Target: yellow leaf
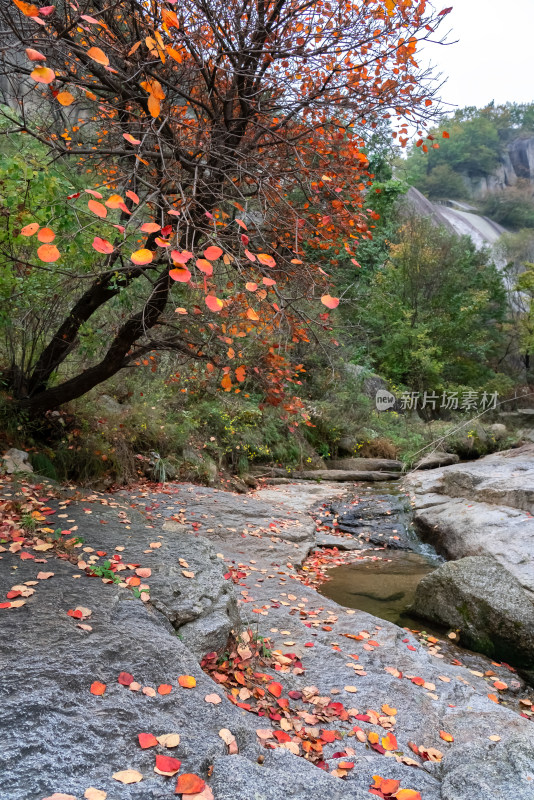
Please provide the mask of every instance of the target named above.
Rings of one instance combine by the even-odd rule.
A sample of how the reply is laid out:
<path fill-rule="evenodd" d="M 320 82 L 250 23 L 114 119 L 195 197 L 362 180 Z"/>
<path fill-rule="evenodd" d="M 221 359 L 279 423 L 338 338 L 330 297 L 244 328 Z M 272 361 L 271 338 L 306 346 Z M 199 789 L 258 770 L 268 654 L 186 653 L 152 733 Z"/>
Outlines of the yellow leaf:
<path fill-rule="evenodd" d="M 150 94 L 147 101 L 148 109 L 150 113 L 153 118 L 157 118 L 159 116 L 161 109 L 161 105 L 159 100 L 152 94 Z"/>

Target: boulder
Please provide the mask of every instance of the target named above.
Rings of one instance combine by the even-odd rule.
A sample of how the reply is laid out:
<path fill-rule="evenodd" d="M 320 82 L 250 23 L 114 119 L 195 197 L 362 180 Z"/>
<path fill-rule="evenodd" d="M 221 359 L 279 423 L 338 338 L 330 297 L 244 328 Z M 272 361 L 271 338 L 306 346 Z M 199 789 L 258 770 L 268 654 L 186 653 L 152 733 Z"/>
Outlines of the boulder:
<path fill-rule="evenodd" d="M 344 365 L 346 372 L 360 384 L 362 393 L 374 401 L 378 389 L 388 390 L 388 385 L 385 379 L 374 373 L 369 369 L 363 366 L 349 363 Z"/>
<path fill-rule="evenodd" d="M 426 620 L 459 630 L 463 644 L 477 651 L 518 666 L 532 669 L 534 665 L 534 603 L 519 582 L 493 558 L 488 556 L 473 556 L 444 564 L 423 578 L 417 586 L 412 612 Z"/>
<path fill-rule="evenodd" d="M 371 471 L 359 470 L 344 470 L 336 469 L 295 471 L 287 470 L 280 468 L 271 468 L 271 476 L 278 477 L 285 478 L 290 477 L 307 480 L 346 482 L 362 482 L 385 481 L 398 480 L 401 475 L 397 472 L 384 472 L 375 470 Z"/>
<path fill-rule="evenodd" d="M 500 423 L 496 423 L 489 426 L 489 430 L 492 436 L 498 441 L 502 440 L 508 435 L 508 431 L 505 424 Z"/>
<path fill-rule="evenodd" d="M 459 462 L 459 456 L 455 454 L 439 450 L 437 450 L 426 455 L 416 464 L 415 469 L 420 470 L 434 469 L 455 464 Z"/>
<path fill-rule="evenodd" d="M 10 474 L 21 472 L 33 472 L 33 468 L 29 462 L 29 455 L 27 452 L 14 448 L 10 448 L 4 455 L 2 460 L 4 471 Z"/>
<path fill-rule="evenodd" d="M 367 458 L 342 458 L 329 460 L 326 465 L 329 470 L 383 471 L 392 472 L 401 471 L 403 466 L 401 461 L 393 459 Z"/>

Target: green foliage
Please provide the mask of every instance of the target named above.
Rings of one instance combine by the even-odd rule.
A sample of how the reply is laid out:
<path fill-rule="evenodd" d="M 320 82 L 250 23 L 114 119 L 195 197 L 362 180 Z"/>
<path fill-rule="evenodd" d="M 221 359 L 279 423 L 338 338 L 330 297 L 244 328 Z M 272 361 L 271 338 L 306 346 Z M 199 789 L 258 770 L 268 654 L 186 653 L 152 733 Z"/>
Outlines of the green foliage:
<path fill-rule="evenodd" d="M 493 374 L 487 363 L 499 347 L 505 304 L 505 295 L 502 280 L 494 266 L 487 263 L 487 255 L 476 251 L 469 239 L 457 237 L 433 226 L 430 221 L 409 216 L 399 231 L 397 242 L 391 247 L 390 257 L 376 273 L 359 305 L 358 322 L 368 334 L 370 352 L 378 372 L 394 382 L 415 391 L 436 390 L 453 383 L 479 386 Z"/>
<path fill-rule="evenodd" d="M 534 203 L 530 191 L 523 192 L 514 188 L 509 188 L 501 192 L 486 195 L 481 204 L 482 213 L 503 226 L 515 230 L 534 228 Z"/>

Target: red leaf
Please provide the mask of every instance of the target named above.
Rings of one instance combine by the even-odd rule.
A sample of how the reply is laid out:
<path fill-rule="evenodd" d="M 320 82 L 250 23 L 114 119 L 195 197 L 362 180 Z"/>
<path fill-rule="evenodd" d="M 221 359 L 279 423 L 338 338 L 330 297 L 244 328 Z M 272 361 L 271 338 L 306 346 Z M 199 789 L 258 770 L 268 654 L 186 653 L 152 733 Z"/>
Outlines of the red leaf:
<path fill-rule="evenodd" d="M 125 672 L 121 672 L 118 677 L 118 681 L 120 685 L 129 686 L 134 680 L 134 676 L 129 673 Z"/>
<path fill-rule="evenodd" d="M 172 776 L 178 771 L 181 765 L 181 761 L 175 758 L 157 753 L 156 758 L 155 770 L 167 776 Z"/>
<path fill-rule="evenodd" d="M 138 738 L 139 744 L 142 749 L 146 749 L 157 745 L 158 741 L 156 737 L 152 734 L 148 733 L 139 733 Z"/>
<path fill-rule="evenodd" d="M 95 250 L 100 253 L 109 254 L 113 252 L 114 248 L 112 244 L 108 240 L 100 238 L 95 236 L 92 245 Z"/>
<path fill-rule="evenodd" d="M 272 682 L 266 686 L 267 690 L 273 695 L 278 698 L 281 696 L 283 689 L 282 685 L 276 682 Z"/>

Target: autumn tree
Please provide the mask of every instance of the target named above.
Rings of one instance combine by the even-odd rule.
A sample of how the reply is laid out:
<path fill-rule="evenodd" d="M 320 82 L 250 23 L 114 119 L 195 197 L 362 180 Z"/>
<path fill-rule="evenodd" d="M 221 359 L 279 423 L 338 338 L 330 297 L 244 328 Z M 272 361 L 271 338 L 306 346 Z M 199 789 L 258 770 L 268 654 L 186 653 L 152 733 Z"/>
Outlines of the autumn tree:
<path fill-rule="evenodd" d="M 54 312 L 45 306 L 39 310 L 52 328 L 22 363 L 15 352 L 3 375 L 18 403 L 35 415 L 75 398 L 150 353 L 173 350 L 219 377 L 229 392 L 254 368 L 273 399 L 283 396 L 283 384 L 294 379 L 288 354 L 293 344 L 311 339 L 328 326 L 328 313 L 340 300 L 330 296 L 330 277 L 321 266 L 320 242 L 336 240 L 353 258 L 359 240 L 370 237 L 365 192 L 369 177 L 363 132 L 391 117 L 402 145 L 407 141 L 407 121 L 422 129 L 433 110 L 431 77 L 415 62 L 419 42 L 432 37 L 448 9 L 437 12 L 424 0 L 185 0 L 74 1 L 40 8 L 23 0 L 1 0 L 4 42 L 2 86 L 9 105 L 3 107 L 4 135 L 31 137 L 46 151 L 42 167 L 64 165 L 76 187 L 62 202 L 70 226 L 63 225 L 57 206 L 47 222 L 46 203 L 32 217 L 23 200 L 8 217 L 10 245 L 3 248 L 4 267 L 23 282 L 40 269 L 64 280 L 64 289 L 56 289 Z M 88 324 L 105 331 L 91 357 L 79 351 Z M 317 258 L 303 257 L 304 243 L 316 245 Z M 75 242 L 86 261 L 72 257 Z M 254 355 L 254 364 L 247 363 L 247 346 Z M 85 254 L 89 233 L 92 258 Z"/>

